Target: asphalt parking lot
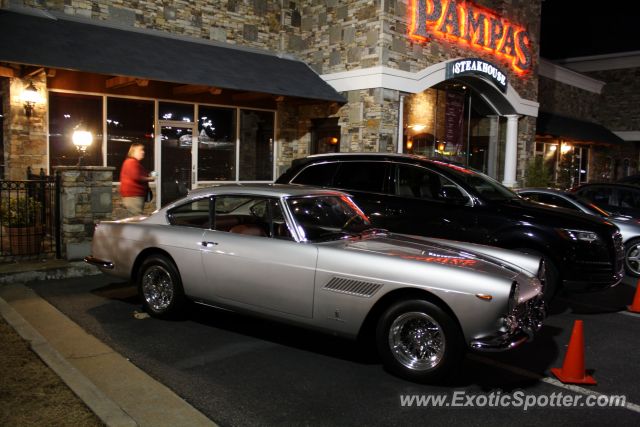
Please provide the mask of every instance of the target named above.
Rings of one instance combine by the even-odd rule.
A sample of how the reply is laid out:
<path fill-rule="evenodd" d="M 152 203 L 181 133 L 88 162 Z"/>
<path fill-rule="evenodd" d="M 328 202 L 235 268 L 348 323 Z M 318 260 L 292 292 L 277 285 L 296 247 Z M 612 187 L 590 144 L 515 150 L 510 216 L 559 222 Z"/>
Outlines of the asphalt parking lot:
<path fill-rule="evenodd" d="M 601 293 L 559 296 L 550 307 L 550 315 L 535 340 L 506 353 L 470 353 L 454 375 L 438 385 L 428 386 L 410 383 L 394 377 L 385 371 L 377 355 L 369 348 L 343 339 L 197 305 L 181 321 L 164 321 L 151 318 L 136 319 L 133 311 L 141 311 L 135 286 L 104 275 L 30 283 L 28 287 L 84 328 L 191 404 L 221 426 L 373 426 L 415 426 L 428 424 L 487 425 L 521 424 L 530 426 L 574 423 L 578 425 L 637 425 L 640 421 L 640 340 L 640 315 L 628 315 L 624 307 L 632 302 L 637 279 L 627 278 L 618 286 Z M 546 405 L 529 408 L 508 406 L 418 407 L 400 406 L 402 396 L 467 394 L 457 402 L 468 402 L 468 396 L 514 395 L 519 391 L 541 403 L 554 396 L 581 396 L 577 406 L 562 407 Z M 578 319 L 584 322 L 586 370 L 599 382 L 594 386 L 562 387 L 550 372 L 550 368 L 561 368 L 574 323 Z M 628 407 L 585 406 L 589 394 L 596 403 L 599 396 L 624 395 Z"/>

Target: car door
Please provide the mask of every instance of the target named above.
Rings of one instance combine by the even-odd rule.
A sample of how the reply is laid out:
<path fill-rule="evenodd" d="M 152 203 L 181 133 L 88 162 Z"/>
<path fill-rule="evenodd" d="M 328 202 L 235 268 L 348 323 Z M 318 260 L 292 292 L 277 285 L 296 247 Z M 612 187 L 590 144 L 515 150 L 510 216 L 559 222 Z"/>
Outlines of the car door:
<path fill-rule="evenodd" d="M 386 220 L 388 177 L 388 173 L 391 163 L 384 161 L 350 161 L 346 162 L 341 162 L 333 178 L 332 187 L 347 192 L 351 195 L 353 200 L 368 217 L 372 224 L 378 228 L 387 228 Z"/>
<path fill-rule="evenodd" d="M 217 196 L 215 200 L 214 226 L 203 234 L 202 260 L 207 280 L 215 297 L 221 298 L 231 305 L 259 307 L 277 312 L 311 318 L 312 314 L 315 270 L 317 258 L 316 246 L 295 242 L 284 219 L 280 200 L 251 195 Z"/>
<path fill-rule="evenodd" d="M 616 187 L 616 202 L 617 206 L 616 213 L 621 215 L 630 216 L 636 218 L 640 218 L 640 191 L 630 188 Z"/>
<path fill-rule="evenodd" d="M 594 185 L 581 188 L 576 191 L 576 194 L 580 195 L 590 200 L 593 204 L 602 209 L 609 212 L 615 213 L 618 211 L 612 187 Z"/>
<path fill-rule="evenodd" d="M 387 210 L 387 228 L 393 232 L 457 240 L 471 241 L 469 233 L 473 231 L 475 222 L 475 214 L 468 194 L 449 179 L 434 171 L 419 166 L 400 164 L 394 164 L 393 177 Z"/>

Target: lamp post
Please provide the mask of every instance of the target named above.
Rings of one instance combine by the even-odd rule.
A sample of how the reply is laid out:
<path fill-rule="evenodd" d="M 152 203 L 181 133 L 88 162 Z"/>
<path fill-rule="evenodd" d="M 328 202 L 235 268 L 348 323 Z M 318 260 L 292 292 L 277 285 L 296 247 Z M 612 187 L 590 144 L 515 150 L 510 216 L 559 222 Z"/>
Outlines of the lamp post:
<path fill-rule="evenodd" d="M 23 105 L 25 109 L 26 117 L 30 118 L 33 112 L 34 105 L 39 101 L 39 95 L 37 90 L 30 80 L 29 86 L 22 92 L 21 99 L 23 101 Z"/>
<path fill-rule="evenodd" d="M 78 162 L 76 166 L 87 166 L 83 159 L 86 155 L 86 150 L 91 144 L 93 138 L 91 132 L 87 131 L 82 119 L 81 119 L 80 123 L 74 128 L 74 132 L 72 138 L 72 140 L 77 149 L 79 153 L 79 158 Z"/>

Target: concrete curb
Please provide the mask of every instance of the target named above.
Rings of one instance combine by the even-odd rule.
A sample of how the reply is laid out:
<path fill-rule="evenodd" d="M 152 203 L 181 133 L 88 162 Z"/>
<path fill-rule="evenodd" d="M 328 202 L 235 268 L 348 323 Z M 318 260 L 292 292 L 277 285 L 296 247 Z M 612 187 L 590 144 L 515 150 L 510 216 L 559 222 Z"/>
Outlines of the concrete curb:
<path fill-rule="evenodd" d="M 0 297 L 0 313 L 18 334 L 29 343 L 32 349 L 70 388 L 96 415 L 104 423 L 110 427 L 139 426 L 134 420 L 114 402 L 112 401 L 70 363 L 41 335 L 18 313 L 5 301 Z"/>
<path fill-rule="evenodd" d="M 69 262 L 62 260 L 49 260 L 40 262 L 26 262 L 19 264 L 11 264 L 4 266 L 0 266 L 0 285 L 19 283 L 25 283 L 33 281 L 51 280 L 92 275 L 101 273 L 97 267 L 88 264 L 83 261 Z"/>

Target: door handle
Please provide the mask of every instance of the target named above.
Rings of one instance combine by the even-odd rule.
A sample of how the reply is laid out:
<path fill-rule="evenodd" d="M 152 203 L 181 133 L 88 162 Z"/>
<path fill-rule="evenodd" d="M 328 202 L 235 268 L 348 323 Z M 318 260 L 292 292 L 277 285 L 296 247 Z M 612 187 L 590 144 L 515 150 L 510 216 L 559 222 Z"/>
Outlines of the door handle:
<path fill-rule="evenodd" d="M 209 242 L 203 241 L 201 242 L 197 242 L 197 244 L 203 247 L 210 247 L 218 245 L 218 243 L 216 242 Z"/>

